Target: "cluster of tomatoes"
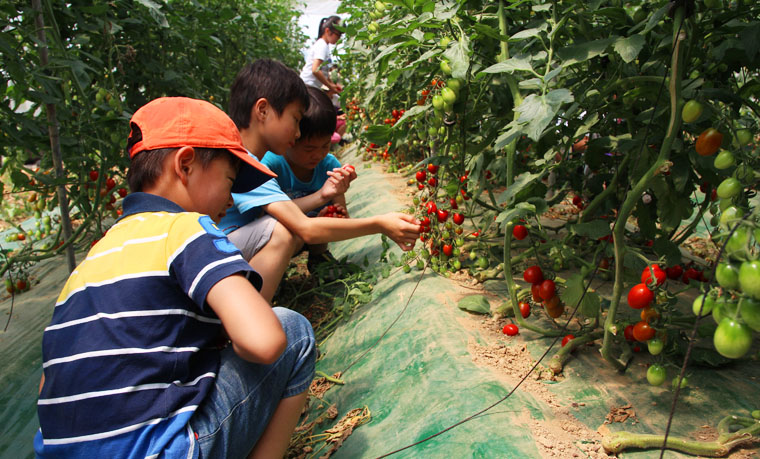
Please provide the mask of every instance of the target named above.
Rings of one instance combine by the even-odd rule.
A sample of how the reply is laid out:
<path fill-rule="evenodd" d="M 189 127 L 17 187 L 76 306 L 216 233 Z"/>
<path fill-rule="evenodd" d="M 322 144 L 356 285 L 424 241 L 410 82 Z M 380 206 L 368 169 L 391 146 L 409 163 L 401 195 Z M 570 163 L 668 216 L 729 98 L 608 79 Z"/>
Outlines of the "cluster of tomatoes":
<path fill-rule="evenodd" d="M 624 337 L 629 341 L 646 342 L 654 338 L 656 334 L 656 330 L 651 326 L 651 322 L 659 318 L 660 314 L 655 306 L 655 293 L 657 289 L 662 287 L 667 279 L 667 275 L 665 271 L 657 265 L 650 265 L 642 271 L 641 278 L 641 283 L 635 285 L 629 290 L 627 298 L 629 306 L 634 309 L 640 310 L 640 316 L 641 320 L 635 324 L 627 326 L 624 331 Z"/>
<path fill-rule="evenodd" d="M 532 299 L 537 303 L 542 304 L 547 314 L 552 318 L 558 318 L 564 311 L 564 305 L 557 293 L 557 288 L 554 280 L 545 278 L 542 269 L 536 264 L 525 269 L 523 273 L 523 280 L 531 285 L 531 291 Z M 521 307 L 521 314 L 526 317 L 522 309 Z"/>
<path fill-rule="evenodd" d="M 16 279 L 14 283 L 9 277 L 4 280 L 6 291 L 10 294 L 14 294 L 23 292 L 28 290 L 30 287 L 29 281 L 25 278 Z"/>
<path fill-rule="evenodd" d="M 388 142 L 386 147 L 382 147 L 374 143 L 370 143 L 370 144 L 366 149 L 367 156 L 366 154 L 364 159 L 387 160 L 391 158 L 391 154 L 389 150 L 392 145 L 392 142 Z"/>
<path fill-rule="evenodd" d="M 389 118 L 385 118 L 384 123 L 384 124 L 392 126 L 394 126 L 399 119 L 404 115 L 405 111 L 406 110 L 393 109 L 391 112 L 391 117 Z"/>
<path fill-rule="evenodd" d="M 364 118 L 364 111 L 358 104 L 358 100 L 354 97 L 347 105 L 348 112 L 347 116 L 349 120 L 354 121 L 358 119 Z"/>

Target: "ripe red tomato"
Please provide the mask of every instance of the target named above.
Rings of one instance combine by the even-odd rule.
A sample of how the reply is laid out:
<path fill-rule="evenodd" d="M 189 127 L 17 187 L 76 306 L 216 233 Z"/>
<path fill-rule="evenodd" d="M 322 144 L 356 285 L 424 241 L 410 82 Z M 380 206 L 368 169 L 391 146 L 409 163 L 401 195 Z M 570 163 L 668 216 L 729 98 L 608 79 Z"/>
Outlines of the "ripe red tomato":
<path fill-rule="evenodd" d="M 443 253 L 447 256 L 451 256 L 453 252 L 453 246 L 450 244 L 444 244 L 442 247 L 442 249 Z"/>
<path fill-rule="evenodd" d="M 574 195 L 572 199 L 572 202 L 574 206 L 580 207 L 583 203 L 583 199 L 578 195 Z"/>
<path fill-rule="evenodd" d="M 25 234 L 23 233 L 18 233 L 17 236 L 17 240 L 22 241 L 26 240 L 25 239 Z"/>
<path fill-rule="evenodd" d="M 423 170 L 421 170 L 416 172 L 416 180 L 419 182 L 424 182 L 426 179 L 426 172 Z"/>
<path fill-rule="evenodd" d="M 123 198 L 124 197 L 128 194 L 127 190 L 124 188 L 119 188 L 117 192 L 118 192 L 119 196 Z"/>
<path fill-rule="evenodd" d="M 716 153 L 719 149 L 721 145 L 723 137 L 723 134 L 713 128 L 708 128 L 701 133 L 697 139 L 696 144 L 696 151 L 701 156 L 710 156 Z"/>
<path fill-rule="evenodd" d="M 533 284 L 537 284 L 541 283 L 544 279 L 542 271 L 539 266 L 534 265 L 528 268 L 524 272 L 523 277 L 526 282 Z"/>
<path fill-rule="evenodd" d="M 433 214 L 435 214 L 437 211 L 437 207 L 435 203 L 436 202 L 430 201 L 426 204 L 426 210 L 428 215 Z"/>
<path fill-rule="evenodd" d="M 21 279 L 16 282 L 16 290 L 18 291 L 22 291 L 26 290 L 27 286 L 27 282 L 25 280 Z"/>
<path fill-rule="evenodd" d="M 648 323 L 660 317 L 659 312 L 653 308 L 648 306 L 641 309 L 640 317 L 642 321 L 646 321 Z"/>
<path fill-rule="evenodd" d="M 633 336 L 636 341 L 641 342 L 645 342 L 653 338 L 656 334 L 656 330 L 649 325 L 646 321 L 641 321 L 636 323 L 633 327 Z"/>
<path fill-rule="evenodd" d="M 562 338 L 561 345 L 563 347 L 570 341 L 576 338 L 575 337 L 573 334 L 569 334 Z"/>
<path fill-rule="evenodd" d="M 523 225 L 516 225 L 513 229 L 513 237 L 518 240 L 522 240 L 526 238 L 528 233 L 527 228 Z"/>
<path fill-rule="evenodd" d="M 345 169 L 349 172 L 355 172 L 355 167 L 353 165 L 347 164 L 342 167 Z"/>
<path fill-rule="evenodd" d="M 451 208 L 455 210 L 458 209 L 458 203 L 457 203 L 455 198 L 450 198 L 450 204 Z"/>
<path fill-rule="evenodd" d="M 539 285 L 539 295 L 543 300 L 547 300 L 551 298 L 555 295 L 556 291 L 556 286 L 554 281 L 550 279 L 542 281 Z"/>
<path fill-rule="evenodd" d="M 519 329 L 517 325 L 513 324 L 509 323 L 511 324 L 506 324 L 503 328 L 503 333 L 509 336 L 514 336 L 518 334 L 519 333 Z"/>
<path fill-rule="evenodd" d="M 529 303 L 525 302 L 520 302 L 519 305 L 519 309 L 521 314 L 523 318 L 526 318 L 530 316 L 531 308 Z"/>
<path fill-rule="evenodd" d="M 634 309 L 641 309 L 649 305 L 654 299 L 654 294 L 644 283 L 640 283 L 631 288 L 628 294 L 628 305 Z"/>
<path fill-rule="evenodd" d="M 428 180 L 428 182 L 429 186 L 434 187 L 436 187 L 438 183 L 438 179 L 435 177 L 430 177 Z"/>
<path fill-rule="evenodd" d="M 438 222 L 443 223 L 447 221 L 449 214 L 449 210 L 439 209 L 437 211 L 437 216 Z"/>
<path fill-rule="evenodd" d="M 106 181 L 106 189 L 110 191 L 112 189 L 115 187 L 115 181 L 114 179 L 109 177 Z"/>
<path fill-rule="evenodd" d="M 99 174 L 97 170 L 91 170 L 89 173 L 90 180 L 93 181 L 97 181 Z"/>
<path fill-rule="evenodd" d="M 453 216 L 453 222 L 458 225 L 461 225 L 464 221 L 464 215 L 460 213 L 455 213 Z"/>
<path fill-rule="evenodd" d="M 633 333 L 634 325 L 627 325 L 624 330 L 624 336 L 625 340 L 630 342 L 635 340 Z"/>
<path fill-rule="evenodd" d="M 432 174 L 436 174 L 439 168 L 440 167 L 436 165 L 431 163 L 428 163 L 427 168 L 428 172 L 429 172 Z"/>
<path fill-rule="evenodd" d="M 665 281 L 667 277 L 666 273 L 657 265 L 651 265 L 651 272 L 653 270 L 656 281 L 656 285 L 662 285 Z M 641 277 L 641 282 L 648 286 L 650 285 L 650 281 L 651 277 L 650 267 L 646 267 L 642 272 Z"/>
<path fill-rule="evenodd" d="M 539 302 L 543 301 L 543 297 L 542 299 L 539 292 L 540 284 L 532 284 L 531 289 L 532 296 L 534 301 Z"/>
<path fill-rule="evenodd" d="M 668 278 L 673 280 L 677 280 L 682 277 L 683 271 L 683 267 L 680 265 L 676 265 L 666 268 L 666 274 Z"/>

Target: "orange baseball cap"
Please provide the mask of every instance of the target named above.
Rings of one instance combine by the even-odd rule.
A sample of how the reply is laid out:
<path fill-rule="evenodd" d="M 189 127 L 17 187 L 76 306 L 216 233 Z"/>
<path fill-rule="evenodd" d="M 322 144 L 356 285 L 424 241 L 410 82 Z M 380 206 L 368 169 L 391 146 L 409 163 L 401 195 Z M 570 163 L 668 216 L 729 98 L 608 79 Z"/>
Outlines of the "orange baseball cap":
<path fill-rule="evenodd" d="M 186 146 L 201 148 L 224 149 L 242 160 L 243 164 L 233 185 L 232 191 L 238 193 L 250 191 L 272 178 L 277 176 L 244 148 L 238 128 L 227 114 L 209 102 L 183 97 L 164 97 L 153 100 L 136 111 L 130 121 L 131 130 L 127 148 L 130 159 L 139 153 L 145 151 L 168 148 L 178 148 Z"/>

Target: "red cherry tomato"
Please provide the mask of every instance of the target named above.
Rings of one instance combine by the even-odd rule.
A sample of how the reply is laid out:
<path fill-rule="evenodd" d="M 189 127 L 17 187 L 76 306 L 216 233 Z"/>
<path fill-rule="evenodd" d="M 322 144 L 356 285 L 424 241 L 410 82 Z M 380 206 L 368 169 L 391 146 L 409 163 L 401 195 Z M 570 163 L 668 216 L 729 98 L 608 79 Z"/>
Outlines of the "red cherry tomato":
<path fill-rule="evenodd" d="M 443 223 L 447 221 L 449 214 L 449 210 L 439 209 L 437 211 L 437 216 L 438 222 Z"/>
<path fill-rule="evenodd" d="M 115 180 L 112 178 L 108 178 L 106 181 L 106 189 L 109 190 L 113 189 L 115 186 Z"/>
<path fill-rule="evenodd" d="M 123 198 L 124 197 L 128 194 L 127 190 L 124 188 L 119 188 L 117 192 L 118 192 L 119 196 Z"/>
<path fill-rule="evenodd" d="M 641 342 L 645 342 L 653 338 L 656 334 L 656 330 L 649 325 L 646 321 L 641 321 L 636 323 L 633 327 L 633 336 L 636 341 Z"/>
<path fill-rule="evenodd" d="M 519 333 L 519 329 L 517 325 L 513 324 L 509 323 L 511 324 L 506 324 L 503 328 L 503 333 L 509 336 L 514 336 L 518 334 Z"/>
<path fill-rule="evenodd" d="M 656 281 L 656 285 L 662 285 L 665 281 L 667 277 L 666 273 L 657 265 L 651 265 L 651 269 L 654 273 Z M 650 285 L 651 276 L 650 267 L 646 267 L 642 272 L 641 277 L 641 282 L 648 286 Z"/>
<path fill-rule="evenodd" d="M 444 244 L 442 247 L 442 249 L 443 253 L 447 256 L 451 256 L 453 252 L 453 246 L 450 244 Z"/>
<path fill-rule="evenodd" d="M 523 274 L 523 277 L 525 281 L 531 284 L 539 284 L 544 280 L 542 271 L 539 266 L 534 265 L 526 269 Z"/>
<path fill-rule="evenodd" d="M 723 134 L 713 128 L 708 128 L 701 133 L 697 139 L 695 149 L 700 156 L 710 156 L 716 153 L 719 149 L 721 145 L 723 137 Z"/>
<path fill-rule="evenodd" d="M 437 207 L 435 203 L 436 202 L 430 201 L 426 204 L 426 210 L 428 215 L 437 213 Z"/>
<path fill-rule="evenodd" d="M 526 238 L 528 234 L 527 228 L 523 225 L 516 225 L 513 229 L 513 237 L 518 240 L 522 240 Z"/>
<path fill-rule="evenodd" d="M 628 294 L 628 305 L 634 309 L 641 309 L 649 305 L 654 299 L 654 295 L 652 291 L 645 285 L 647 284 L 640 283 L 631 288 Z"/>
<path fill-rule="evenodd" d="M 428 172 L 429 172 L 432 174 L 436 174 L 439 168 L 440 167 L 436 165 L 431 163 L 428 163 L 427 168 Z"/>
<path fill-rule="evenodd" d="M 569 334 L 562 338 L 561 345 L 563 347 L 570 341 L 576 338 L 575 337 L 575 336 L 571 334 Z"/>
<path fill-rule="evenodd" d="M 519 309 L 521 314 L 523 318 L 526 318 L 530 316 L 531 308 L 529 303 L 525 302 L 520 302 L 519 305 Z"/>
<path fill-rule="evenodd" d="M 540 284 L 532 284 L 531 289 L 532 296 L 534 301 L 539 302 L 543 301 L 543 297 L 542 299 L 539 292 L 540 286 Z"/>
<path fill-rule="evenodd" d="M 428 185 L 432 187 L 436 187 L 438 183 L 438 179 L 435 177 L 430 177 L 428 180 Z"/>
<path fill-rule="evenodd" d="M 539 295 L 543 300 L 547 300 L 551 298 L 555 295 L 556 290 L 556 286 L 553 280 L 548 279 L 542 281 L 539 285 Z"/>
<path fill-rule="evenodd" d="M 624 330 L 624 336 L 625 340 L 630 342 L 635 340 L 633 333 L 634 325 L 627 325 Z"/>
<path fill-rule="evenodd" d="M 453 216 L 453 222 L 458 225 L 461 225 L 464 221 L 464 215 L 460 213 L 455 213 Z"/>
<path fill-rule="evenodd" d="M 670 267 L 666 268 L 666 274 L 669 279 L 676 280 L 680 279 L 683 273 L 683 267 L 680 265 L 675 265 Z"/>
<path fill-rule="evenodd" d="M 415 177 L 416 175 L 416 180 L 419 182 L 424 182 L 426 179 L 426 175 L 425 171 L 420 170 L 422 171 L 417 171 Z"/>
<path fill-rule="evenodd" d="M 89 176 L 91 181 L 97 181 L 99 174 L 97 170 L 93 170 L 89 172 Z"/>

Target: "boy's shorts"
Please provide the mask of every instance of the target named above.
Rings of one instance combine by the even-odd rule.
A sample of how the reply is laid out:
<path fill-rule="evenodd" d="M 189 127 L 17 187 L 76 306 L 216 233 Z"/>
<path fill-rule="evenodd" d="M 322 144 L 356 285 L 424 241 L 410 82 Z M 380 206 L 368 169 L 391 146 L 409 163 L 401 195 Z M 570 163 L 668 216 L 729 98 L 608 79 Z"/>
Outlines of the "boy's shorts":
<path fill-rule="evenodd" d="M 277 220 L 270 215 L 267 214 L 255 219 L 244 226 L 237 229 L 227 235 L 228 239 L 241 251 L 243 256 L 246 261 L 250 261 L 256 253 L 262 249 L 270 240 Z"/>
<path fill-rule="evenodd" d="M 312 327 L 308 320 L 298 313 L 285 308 L 275 307 L 274 311 L 280 321 L 287 336 L 288 346 L 278 360 L 270 365 L 257 364 L 246 361 L 237 356 L 230 345 L 221 352 L 220 366 L 214 386 L 192 416 L 189 425 L 197 439 L 195 446 L 199 448 L 200 458 L 245 458 L 253 448 L 268 424 L 281 399 L 295 396 L 307 390 L 313 380 L 316 355 L 316 344 Z"/>

